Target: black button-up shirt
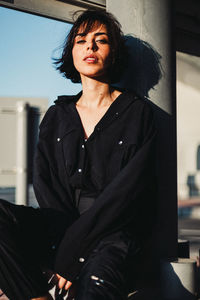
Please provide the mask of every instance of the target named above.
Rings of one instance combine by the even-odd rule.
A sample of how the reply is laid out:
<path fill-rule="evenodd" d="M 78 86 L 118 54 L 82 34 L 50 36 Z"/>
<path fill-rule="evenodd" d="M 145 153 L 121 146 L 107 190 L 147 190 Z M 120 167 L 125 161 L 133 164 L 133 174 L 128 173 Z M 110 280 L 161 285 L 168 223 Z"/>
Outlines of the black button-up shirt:
<path fill-rule="evenodd" d="M 49 207 L 64 212 L 69 221 L 69 225 L 66 229 L 65 233 L 57 251 L 55 263 L 55 270 L 64 277 L 72 281 L 80 271 L 84 261 L 80 262 L 80 257 L 86 261 L 91 251 L 100 239 L 118 230 L 127 230 L 133 237 L 142 241 L 147 234 L 151 227 L 154 216 L 155 197 L 154 193 L 155 179 L 155 131 L 153 113 L 148 101 L 143 100 L 129 92 L 123 92 L 115 100 L 95 127 L 93 132 L 86 142 L 82 124 L 76 108 L 76 102 L 81 94 L 74 96 L 60 96 L 53 106 L 49 108 L 40 126 L 40 134 L 35 164 L 34 187 L 37 199 L 41 207 Z M 80 216 L 75 199 L 75 192 L 77 188 L 83 190 L 83 195 L 95 197 L 95 202 L 85 213 Z"/>

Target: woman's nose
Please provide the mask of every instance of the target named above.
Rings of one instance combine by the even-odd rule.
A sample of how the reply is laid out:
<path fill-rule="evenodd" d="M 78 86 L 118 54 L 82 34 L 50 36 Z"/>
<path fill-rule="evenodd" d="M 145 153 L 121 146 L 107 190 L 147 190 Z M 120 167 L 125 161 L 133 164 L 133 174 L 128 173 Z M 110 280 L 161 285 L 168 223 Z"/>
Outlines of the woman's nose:
<path fill-rule="evenodd" d="M 87 46 L 87 50 L 91 50 L 96 51 L 98 47 L 97 46 L 96 42 L 95 41 L 92 41 L 88 42 Z"/>

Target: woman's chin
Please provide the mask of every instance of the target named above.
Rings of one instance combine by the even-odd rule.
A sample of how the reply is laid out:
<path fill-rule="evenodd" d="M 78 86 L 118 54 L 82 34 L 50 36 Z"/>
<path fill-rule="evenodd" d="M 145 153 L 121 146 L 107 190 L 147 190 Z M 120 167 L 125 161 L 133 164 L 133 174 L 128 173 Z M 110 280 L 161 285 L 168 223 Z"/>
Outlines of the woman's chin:
<path fill-rule="evenodd" d="M 103 82 L 109 82 L 108 77 L 106 73 L 91 73 L 93 72 L 90 73 L 80 74 L 81 78 L 81 80 L 88 79 L 86 78 L 92 79 Z"/>

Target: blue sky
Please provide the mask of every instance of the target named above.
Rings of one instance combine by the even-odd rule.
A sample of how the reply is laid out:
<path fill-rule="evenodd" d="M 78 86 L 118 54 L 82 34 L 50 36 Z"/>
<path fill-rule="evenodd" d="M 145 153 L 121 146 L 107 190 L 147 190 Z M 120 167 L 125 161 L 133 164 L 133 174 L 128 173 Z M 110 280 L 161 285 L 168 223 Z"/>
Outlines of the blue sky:
<path fill-rule="evenodd" d="M 0 97 L 4 96 L 13 97 L 47 97 L 51 105 L 58 95 L 69 94 L 74 94 L 81 90 L 81 84 L 74 84 L 69 80 L 65 79 L 53 66 L 51 56 L 59 56 L 60 51 L 53 51 L 62 44 L 72 25 L 66 23 L 17 11 L 15 10 L 0 7 L 0 35 L 1 39 L 0 48 Z"/>

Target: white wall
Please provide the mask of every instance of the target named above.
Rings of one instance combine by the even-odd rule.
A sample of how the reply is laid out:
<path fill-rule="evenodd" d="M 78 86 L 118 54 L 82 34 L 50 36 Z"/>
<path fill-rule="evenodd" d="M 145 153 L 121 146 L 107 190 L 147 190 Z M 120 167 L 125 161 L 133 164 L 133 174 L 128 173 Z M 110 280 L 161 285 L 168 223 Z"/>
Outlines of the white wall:
<path fill-rule="evenodd" d="M 177 143 L 178 165 L 178 195 L 179 199 L 186 199 L 189 195 L 189 191 L 187 185 L 187 179 L 188 175 L 194 175 L 198 185 L 198 176 L 196 168 L 197 161 L 197 148 L 200 143 L 200 58 L 192 56 L 187 55 L 182 53 L 177 53 Z"/>

